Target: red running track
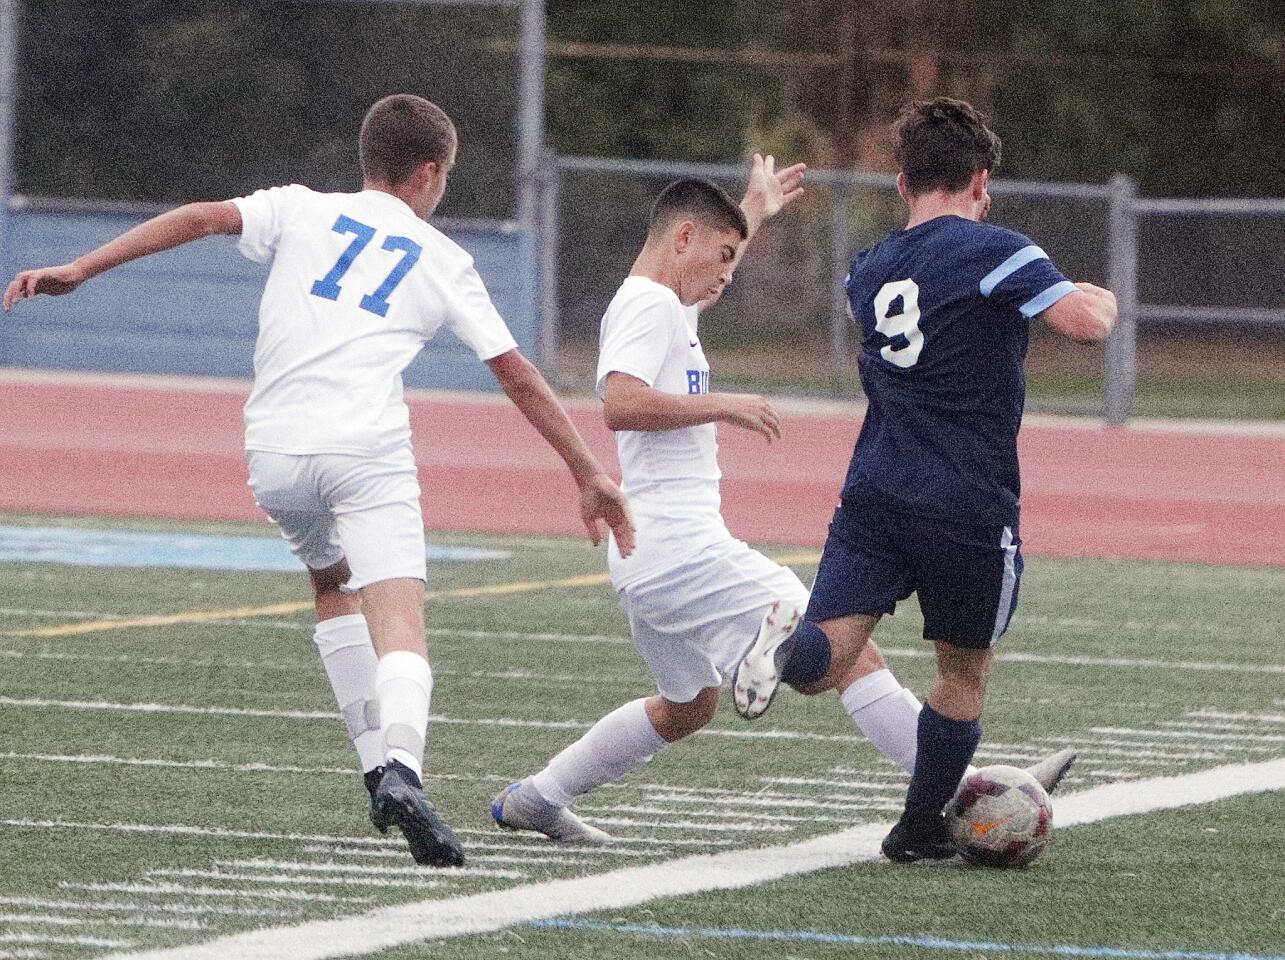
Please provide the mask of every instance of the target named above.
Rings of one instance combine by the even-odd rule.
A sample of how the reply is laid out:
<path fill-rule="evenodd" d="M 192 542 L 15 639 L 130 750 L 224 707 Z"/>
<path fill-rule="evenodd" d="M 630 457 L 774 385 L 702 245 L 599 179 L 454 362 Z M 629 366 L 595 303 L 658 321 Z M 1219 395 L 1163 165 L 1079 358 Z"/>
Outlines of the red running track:
<path fill-rule="evenodd" d="M 1285 566 L 1285 428 L 1195 427 L 1112 429 L 1076 422 L 1031 418 L 1022 433 L 1024 551 L 1032 555 L 1108 557 Z M 245 484 L 240 410 L 247 386 L 215 381 L 149 380 L 12 372 L 0 379 L 0 512 L 156 517 L 201 520 L 262 520 Z M 409 397 L 428 528 L 496 533 L 579 534 L 573 486 L 556 457 L 510 404 L 494 397 L 420 394 Z M 724 512 L 732 532 L 753 542 L 813 547 L 821 545 L 859 425 L 859 412 L 783 415 L 783 440 L 770 446 L 757 436 L 724 426 L 720 430 Z M 593 400 L 571 402 L 572 417 L 598 455 L 615 469 L 614 445 Z"/>

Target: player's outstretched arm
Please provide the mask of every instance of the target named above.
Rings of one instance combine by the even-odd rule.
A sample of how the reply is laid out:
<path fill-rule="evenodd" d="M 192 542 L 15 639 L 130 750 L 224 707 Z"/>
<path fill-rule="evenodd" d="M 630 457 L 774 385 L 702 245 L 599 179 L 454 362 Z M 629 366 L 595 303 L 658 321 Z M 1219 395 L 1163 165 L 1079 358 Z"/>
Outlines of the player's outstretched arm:
<path fill-rule="evenodd" d="M 749 394 L 717 393 L 698 395 L 674 395 L 657 390 L 634 376 L 617 371 L 608 374 L 604 392 L 604 416 L 607 427 L 614 431 L 660 431 L 684 428 L 709 423 L 724 422 L 759 433 L 769 441 L 780 438 L 780 420 L 771 403 L 761 396 Z"/>
<path fill-rule="evenodd" d="M 1084 343 L 1100 342 L 1108 336 L 1117 319 L 1117 303 L 1115 295 L 1111 291 L 1086 282 L 1075 283 L 1077 291 L 1067 294 L 1040 315 L 1053 329 L 1071 339 Z"/>
<path fill-rule="evenodd" d="M 122 263 L 171 248 L 213 234 L 240 234 L 242 227 L 240 211 L 235 204 L 226 201 L 191 203 L 154 217 L 68 264 L 23 271 L 7 286 L 2 304 L 7 312 L 19 301 L 41 294 L 63 295 L 71 292 L 84 282 Z"/>
<path fill-rule="evenodd" d="M 567 464 L 580 491 L 581 514 L 591 540 L 596 546 L 605 538 L 607 526 L 611 528 L 621 555 L 627 557 L 633 550 L 635 533 L 633 520 L 625 495 L 606 473 L 585 443 L 554 393 L 537 369 L 515 348 L 487 362 L 505 393 Z"/>

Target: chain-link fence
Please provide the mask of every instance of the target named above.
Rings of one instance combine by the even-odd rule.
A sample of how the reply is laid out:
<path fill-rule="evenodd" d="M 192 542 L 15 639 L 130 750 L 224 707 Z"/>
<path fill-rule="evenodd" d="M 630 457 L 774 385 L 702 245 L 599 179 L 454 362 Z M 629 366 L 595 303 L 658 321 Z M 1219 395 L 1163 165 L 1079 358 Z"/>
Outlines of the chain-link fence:
<path fill-rule="evenodd" d="M 1275 418 L 1285 417 L 1285 250 L 1280 240 L 1285 201 L 1161 200 L 1139 198 L 1130 179 L 1121 176 L 1104 185 L 997 180 L 991 220 L 1034 238 L 1069 277 L 1108 286 L 1118 294 L 1122 317 L 1106 347 L 1076 345 L 1040 324 L 1033 325 L 1028 368 L 1029 398 L 1032 409 L 1101 415 L 1114 424 L 1140 413 Z M 842 282 L 854 253 L 905 223 L 892 176 L 848 171 L 811 171 L 806 196 L 756 238 L 726 295 L 703 321 L 703 338 L 719 383 L 728 388 L 839 396 L 858 394 L 852 327 L 845 319 Z M 681 176 L 705 176 L 739 196 L 747 167 L 551 156 L 544 170 L 541 208 L 543 360 L 546 369 L 567 385 L 583 388 L 591 383 L 599 319 L 643 241 L 649 204 L 666 182 Z"/>
<path fill-rule="evenodd" d="M 807 175 L 806 195 L 756 237 L 724 298 L 702 319 L 702 337 L 717 379 L 724 387 L 743 387 L 779 392 L 850 396 L 858 391 L 852 333 L 844 311 L 843 281 L 854 253 L 904 224 L 904 210 L 891 175 L 815 170 Z M 545 365 L 567 384 L 590 383 L 600 316 L 642 245 L 650 202 L 665 183 L 679 176 L 708 176 L 739 197 L 746 167 L 623 161 L 560 156 L 547 166 L 543 206 Z M 1102 284 L 1110 283 L 1110 185 L 998 183 L 992 220 L 1036 238 L 1069 276 Z M 1102 409 L 1102 350 L 1071 345 L 1038 328 L 1033 331 L 1031 393 L 1033 405 L 1098 412 Z M 1097 376 L 1096 396 L 1068 391 L 1066 384 Z"/>

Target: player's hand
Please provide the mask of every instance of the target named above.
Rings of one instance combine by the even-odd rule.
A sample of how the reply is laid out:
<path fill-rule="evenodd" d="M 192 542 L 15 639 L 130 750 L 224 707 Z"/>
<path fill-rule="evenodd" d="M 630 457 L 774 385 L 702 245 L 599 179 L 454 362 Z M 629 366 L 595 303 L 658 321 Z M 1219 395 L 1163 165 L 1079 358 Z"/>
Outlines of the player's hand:
<path fill-rule="evenodd" d="M 633 551 L 635 543 L 635 528 L 630 508 L 626 496 L 616 483 L 605 474 L 596 474 L 580 487 L 581 514 L 592 543 L 596 546 L 606 538 L 608 526 L 614 535 L 619 552 L 622 557 L 628 557 Z"/>
<path fill-rule="evenodd" d="M 1110 290 L 1088 282 L 1076 282 L 1074 285 L 1080 290 L 1099 299 L 1108 301 L 1114 305 L 1116 301 L 1116 295 Z"/>
<path fill-rule="evenodd" d="M 4 310 L 8 312 L 16 302 L 42 294 L 58 296 L 70 293 L 88 278 L 84 271 L 73 263 L 50 267 L 23 271 L 9 284 L 5 292 L 3 303 Z"/>
<path fill-rule="evenodd" d="M 802 182 L 807 166 L 803 163 L 795 164 L 779 171 L 775 170 L 775 158 L 771 155 L 755 154 L 744 198 L 741 205 L 751 223 L 752 230 L 803 194 Z"/>
<path fill-rule="evenodd" d="M 769 442 L 780 437 L 780 422 L 779 417 L 771 403 L 762 396 L 749 394 L 720 394 L 724 404 L 724 411 L 720 419 L 731 424 L 763 435 Z"/>

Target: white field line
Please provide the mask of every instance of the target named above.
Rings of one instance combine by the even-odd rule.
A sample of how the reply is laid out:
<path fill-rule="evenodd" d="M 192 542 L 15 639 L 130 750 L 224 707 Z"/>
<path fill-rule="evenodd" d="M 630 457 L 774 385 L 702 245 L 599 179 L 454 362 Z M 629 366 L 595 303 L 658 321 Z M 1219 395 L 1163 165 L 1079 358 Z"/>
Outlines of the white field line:
<path fill-rule="evenodd" d="M 679 846 L 707 847 L 712 846 L 727 846 L 735 844 L 736 840 L 716 838 L 669 838 L 663 839 L 652 837 L 615 837 L 612 847 L 592 847 L 596 851 L 602 853 L 612 850 L 618 843 L 660 848 L 662 853 L 668 847 Z M 484 844 L 490 839 L 500 838 L 512 842 L 527 840 L 527 846 L 513 849 L 548 849 L 553 841 L 532 835 L 528 837 L 496 827 L 491 829 L 465 828 L 454 829 L 457 835 L 481 837 Z M 631 856 L 640 853 L 648 855 L 658 851 L 617 851 Z M 392 846 L 398 846 L 394 840 L 383 841 Z M 558 850 L 569 849 L 557 844 Z"/>
<path fill-rule="evenodd" d="M 275 710 L 232 707 L 210 707 L 181 704 L 70 700 L 0 697 L 0 706 L 155 714 L 195 715 L 233 717 L 339 721 L 339 714 L 329 711 Z M 467 719 L 430 715 L 430 724 L 569 730 L 585 730 L 593 725 L 588 722 L 575 720 L 549 721 L 502 718 Z M 865 743 L 865 738 L 854 735 L 825 735 L 794 731 L 765 730 L 703 729 L 697 735 L 746 739 L 800 740 L 826 742 Z"/>
<path fill-rule="evenodd" d="M 41 960 L 47 956 L 46 952 L 36 949 L 26 948 L 6 949 L 0 948 L 0 960 Z"/>
<path fill-rule="evenodd" d="M 649 793 L 644 798 L 644 802 L 701 805 L 712 811 L 717 811 L 719 807 L 746 808 L 773 808 L 823 810 L 876 809 L 900 809 L 902 803 L 892 798 L 855 796 L 832 803 L 827 796 L 813 798 L 797 795 L 743 795 L 739 797 L 702 797 L 669 792 L 671 793 Z"/>
<path fill-rule="evenodd" d="M 679 816 L 708 817 L 712 819 L 726 817 L 728 812 L 714 809 L 685 809 L 681 811 L 666 807 L 642 804 L 626 804 L 612 807 L 581 807 L 586 812 L 596 814 L 590 820 L 596 824 L 609 823 L 611 819 L 596 815 L 602 813 L 609 814 L 622 813 L 667 818 Z M 738 815 L 744 820 L 761 821 L 755 826 L 760 830 L 772 830 L 771 824 L 800 823 L 821 823 L 852 824 L 853 816 L 829 816 L 822 814 L 799 816 L 779 813 L 757 814 L 739 811 Z M 648 825 L 653 829 L 665 827 L 664 822 L 654 822 Z M 889 805 L 887 809 L 901 809 L 901 804 Z"/>
<path fill-rule="evenodd" d="M 178 869 L 160 869 L 149 872 L 148 877 L 169 877 L 179 879 L 200 879 L 255 884 L 259 883 L 304 886 L 317 885 L 358 887 L 436 889 L 448 886 L 447 882 L 439 880 L 406 878 L 402 879 L 356 876 L 305 876 L 277 873 L 249 873 L 212 870 Z M 243 895 L 253 897 L 257 895 L 246 889 L 241 890 Z M 299 899 L 317 899 L 307 894 Z"/>
<path fill-rule="evenodd" d="M 118 664 L 137 666 L 170 666 L 192 669 L 245 670 L 258 673 L 267 671 L 297 673 L 310 673 L 316 670 L 316 662 L 281 660 L 264 662 L 210 658 L 201 659 L 173 656 L 164 657 L 124 655 L 102 655 L 49 651 L 28 651 L 0 648 L 0 659 L 32 659 L 46 661 Z M 544 684 L 572 684 L 582 687 L 587 684 L 597 686 L 645 686 L 647 681 L 644 677 L 621 674 L 598 674 L 588 677 L 565 674 L 550 674 L 515 669 L 503 671 L 461 671 L 449 670 L 435 671 L 435 675 L 447 678 L 475 680 L 526 681 Z M 245 625 L 262 626 L 258 621 L 244 621 Z"/>
<path fill-rule="evenodd" d="M 1243 752 L 1266 754 L 1278 754 L 1282 751 L 1271 747 L 1243 744 L 1221 743 L 1207 744 L 1187 743 L 1148 739 L 1137 739 L 1126 733 L 1117 737 L 1097 736 L 1093 744 L 1104 744 L 1112 746 L 1131 747 L 1135 744 L 1149 750 L 1154 747 L 1160 747 L 1166 752 L 1178 757 L 1221 760 L 1226 761 L 1234 758 L 1229 754 Z M 1149 755 L 1164 755 L 1161 751 L 1153 751 Z M 1103 752 L 1122 752 L 1104 750 Z"/>
<path fill-rule="evenodd" d="M 128 766 L 204 770 L 239 773 L 279 773 L 313 775 L 339 775 L 355 778 L 357 774 L 356 768 L 286 766 L 257 762 L 238 764 L 209 759 L 182 761 L 154 758 L 131 758 L 108 755 L 74 755 L 6 752 L 0 754 L 0 759 L 21 760 L 46 763 L 57 763 Z M 429 772 L 425 774 L 428 781 L 460 781 L 473 783 L 483 779 L 503 784 L 512 782 L 512 777 L 479 774 L 469 776 Z"/>
<path fill-rule="evenodd" d="M 196 887 L 172 883 L 113 883 L 102 882 L 76 883 L 63 881 L 58 884 L 61 889 L 97 892 L 135 894 L 146 896 L 166 896 L 256 899 L 354 904 L 364 904 L 372 902 L 372 897 L 356 897 L 304 892 L 284 889 L 264 890 L 233 889 L 202 886 Z"/>
<path fill-rule="evenodd" d="M 787 833 L 792 829 L 785 826 L 744 821 L 719 823 L 705 823 L 672 819 L 673 815 L 672 811 L 664 811 L 665 821 L 644 821 L 627 818 L 594 816 L 591 820 L 595 825 L 644 828 L 648 829 L 720 832 L 724 833 L 769 832 Z M 583 807 L 587 811 L 591 808 Z"/>
<path fill-rule="evenodd" d="M 1059 665 L 1115 668 L 1162 669 L 1196 672 L 1221 672 L 1259 674 L 1285 674 L 1285 664 L 1275 663 L 1243 663 L 1215 661 L 1166 660 L 1154 658 L 1128 658 L 1070 655 L 1048 655 L 1001 649 L 997 654 L 998 659 L 1004 662 L 1017 662 L 1041 665 Z M 880 648 L 888 656 L 926 659 L 936 656 L 931 650 L 915 648 Z M 1188 633 L 1191 629 L 1189 624 L 1185 629 Z"/>
<path fill-rule="evenodd" d="M 1243 720 L 1266 724 L 1285 724 L 1285 714 L 1267 714 L 1244 712 L 1228 712 L 1209 709 L 1201 709 L 1187 715 L 1193 717 L 1232 720 Z M 1285 700 L 1276 700 L 1276 704 L 1285 705 Z"/>
<path fill-rule="evenodd" d="M 321 960 L 374 953 L 414 942 L 489 932 L 540 919 L 631 907 L 653 900 L 687 896 L 711 890 L 742 889 L 785 877 L 876 860 L 886 825 L 873 823 L 783 846 L 700 855 L 651 865 L 621 868 L 598 875 L 551 881 L 464 896 L 384 907 L 357 916 L 240 933 L 189 946 L 140 952 L 129 960 L 272 960 L 286 955 L 295 960 Z M 1105 785 L 1059 797 L 1057 817 L 1060 826 L 1087 824 L 1114 817 L 1210 802 L 1242 794 L 1285 789 L 1285 758 L 1262 763 L 1226 766 L 1180 776 Z"/>
<path fill-rule="evenodd" d="M 233 839 L 268 840 L 349 845 L 366 845 L 378 847 L 396 847 L 400 842 L 392 838 L 343 836 L 324 834 L 303 834 L 269 831 L 253 831 L 185 824 L 98 823 L 76 821 L 11 818 L 0 820 L 0 826 L 6 826 L 44 830 L 59 829 L 74 831 L 95 831 L 131 834 L 153 834 L 187 836 L 212 836 Z M 616 839 L 616 843 L 645 845 L 665 848 L 678 845 L 702 846 L 729 845 L 736 841 L 720 839 L 670 839 L 622 837 Z M 455 831 L 459 835 L 474 835 L 492 838 L 501 837 L 512 842 L 519 838 L 500 833 L 498 829 L 483 830 L 472 828 L 462 828 Z M 549 840 L 531 838 L 532 847 L 544 849 L 548 847 Z"/>
<path fill-rule="evenodd" d="M 1235 742 L 1250 741 L 1258 743 L 1285 743 L 1285 735 L 1254 734 L 1246 733 L 1220 733 L 1189 731 L 1150 730 L 1115 727 L 1093 727 L 1091 733 L 1112 735 L 1185 739 L 1196 741 L 1224 741 Z"/>
<path fill-rule="evenodd" d="M 581 866 L 596 863 L 598 858 L 594 856 L 546 856 L 538 853 L 531 855 L 476 853 L 470 850 L 467 857 L 469 863 L 549 864 Z M 308 846 L 303 848 L 304 853 L 322 854 L 328 856 L 350 857 L 369 860 L 392 860 L 405 861 L 405 851 L 317 846 Z M 622 852 L 635 855 L 642 855 L 635 851 L 611 851 L 609 847 L 603 847 L 603 853 Z M 531 847 L 514 847 L 515 850 L 530 851 Z M 560 843 L 557 849 L 563 850 Z M 488 846 L 487 850 L 496 849 Z"/>
<path fill-rule="evenodd" d="M 133 941 L 95 937 L 50 935 L 35 933 L 13 932 L 0 932 L 0 944 L 41 944 L 98 947 L 112 949 L 121 949 L 133 946 Z"/>
<path fill-rule="evenodd" d="M 265 858 L 247 858 L 249 859 L 215 860 L 215 866 L 237 869 L 265 870 L 269 869 L 301 874 L 315 873 L 324 874 L 398 876 L 424 877 L 426 871 L 420 866 L 368 866 L 320 861 L 295 861 Z M 448 870 L 433 872 L 438 879 L 465 877 L 476 877 L 522 879 L 526 877 L 526 872 L 504 868 L 485 868 L 453 867 Z"/>
<path fill-rule="evenodd" d="M 1125 769 L 1113 769 L 1091 768 L 1086 772 L 1089 776 L 1097 778 L 1116 779 L 1136 779 L 1142 775 L 1137 771 Z M 1076 778 L 1072 777 L 1066 782 L 1074 782 Z"/>
<path fill-rule="evenodd" d="M 905 793 L 907 777 L 903 775 L 900 782 L 848 781 L 813 778 L 781 777 L 760 777 L 761 781 L 769 784 L 789 786 L 823 786 L 854 790 L 878 790 L 889 791 L 899 794 Z"/>
<path fill-rule="evenodd" d="M 1240 721 L 1193 720 L 1170 720 L 1166 721 L 1157 721 L 1157 726 L 1181 730 L 1209 730 L 1242 731 L 1249 732 L 1265 727 L 1265 724 L 1256 724 Z"/>
<path fill-rule="evenodd" d="M 1285 664 L 1182 660 L 1074 655 L 1054 655 L 1003 649 L 998 656 L 1004 661 L 1030 664 L 1117 668 L 1158 669 L 1200 672 L 1263 674 L 1285 674 Z M 538 642 L 562 642 L 630 645 L 632 640 L 623 636 L 528 633 L 513 631 L 460 631 L 430 627 L 426 635 L 487 640 L 517 639 Z M 208 666 L 251 669 L 282 669 L 287 664 L 210 660 Z M 885 654 L 899 658 L 926 659 L 936 656 L 930 648 L 883 648 Z M 115 656 L 102 659 L 115 662 L 153 662 L 159 665 L 198 665 L 203 662 L 174 658 L 153 658 L 149 661 Z M 47 654 L 51 658 L 95 660 L 99 658 L 81 654 Z M 311 669 L 311 662 L 292 661 L 288 669 Z M 1189 633 L 1192 625 L 1173 624 L 1174 631 Z M 1157 625 L 1139 623 L 1137 629 L 1153 632 Z M 6 651 L 3 655 L 46 656 L 18 651 Z M 1118 629 L 1118 624 L 1094 624 L 1094 628 Z"/>
<path fill-rule="evenodd" d="M 43 914 L 5 913 L 0 911 L 0 922 L 67 927 L 134 926 L 191 930 L 201 930 L 206 928 L 199 921 L 191 919 L 139 918 L 89 918 Z"/>
<path fill-rule="evenodd" d="M 470 846 L 488 851 L 513 851 L 539 854 L 544 851 L 555 850 L 560 855 L 585 856 L 593 858 L 610 857 L 655 857 L 666 853 L 674 841 L 664 841 L 660 849 L 645 850 L 625 849 L 616 844 L 606 845 L 566 844 L 546 839 L 542 837 L 526 843 L 512 842 L 492 842 L 494 837 L 505 837 L 497 830 L 486 834 L 478 841 L 470 841 Z M 405 857 L 405 849 L 403 845 L 395 849 L 383 850 L 343 847 L 309 846 L 303 848 L 303 852 L 344 855 L 364 855 L 382 857 Z M 708 845 L 709 841 L 700 841 L 700 846 Z M 484 831 L 475 831 L 480 834 Z"/>
<path fill-rule="evenodd" d="M 146 904 L 135 901 L 99 901 L 93 902 L 30 897 L 0 896 L 0 905 L 16 907 L 46 908 L 72 912 L 80 911 L 91 912 L 155 912 L 188 915 L 210 914 L 235 916 L 284 918 L 298 915 L 298 911 L 264 908 L 241 908 L 192 904 Z"/>

